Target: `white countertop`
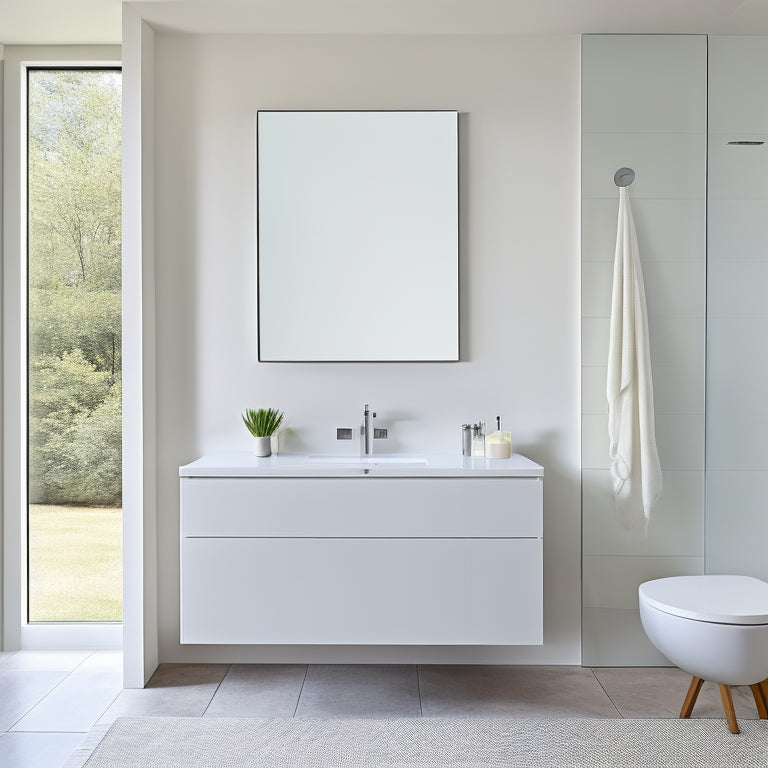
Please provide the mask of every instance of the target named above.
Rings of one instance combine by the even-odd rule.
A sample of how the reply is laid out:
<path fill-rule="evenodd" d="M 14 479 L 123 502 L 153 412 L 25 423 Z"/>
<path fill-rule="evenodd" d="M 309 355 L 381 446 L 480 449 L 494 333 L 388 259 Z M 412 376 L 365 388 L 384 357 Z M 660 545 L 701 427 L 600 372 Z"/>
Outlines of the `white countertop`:
<path fill-rule="evenodd" d="M 282 454 L 261 458 L 247 451 L 216 451 L 178 469 L 180 477 L 439 477 L 476 477 L 495 476 L 518 477 L 543 477 L 543 466 L 515 453 L 508 459 L 490 459 L 465 457 L 457 453 L 437 454 L 385 454 L 362 457 L 313 454 Z"/>

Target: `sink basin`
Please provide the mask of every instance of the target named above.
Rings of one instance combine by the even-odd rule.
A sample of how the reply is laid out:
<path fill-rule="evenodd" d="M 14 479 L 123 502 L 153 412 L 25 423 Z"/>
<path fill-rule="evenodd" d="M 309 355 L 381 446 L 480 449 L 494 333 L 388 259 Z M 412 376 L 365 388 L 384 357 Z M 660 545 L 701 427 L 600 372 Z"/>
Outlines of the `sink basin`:
<path fill-rule="evenodd" d="M 354 466 L 367 467 L 378 465 L 399 466 L 428 466 L 427 460 L 421 457 L 401 456 L 377 456 L 358 456 L 354 457 L 344 456 L 309 456 L 306 460 L 307 464 L 356 467 Z"/>

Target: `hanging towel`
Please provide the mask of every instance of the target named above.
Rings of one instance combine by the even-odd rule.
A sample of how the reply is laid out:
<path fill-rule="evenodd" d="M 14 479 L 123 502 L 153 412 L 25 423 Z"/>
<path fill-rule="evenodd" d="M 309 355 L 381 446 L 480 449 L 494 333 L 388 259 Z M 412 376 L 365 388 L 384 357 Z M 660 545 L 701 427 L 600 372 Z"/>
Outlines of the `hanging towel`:
<path fill-rule="evenodd" d="M 609 448 L 616 511 L 621 522 L 628 528 L 644 522 L 647 527 L 652 509 L 662 490 L 662 476 L 655 436 L 653 390 L 646 302 L 636 231 L 629 202 L 628 189 L 620 186 L 618 225 L 613 282 L 607 381 Z"/>

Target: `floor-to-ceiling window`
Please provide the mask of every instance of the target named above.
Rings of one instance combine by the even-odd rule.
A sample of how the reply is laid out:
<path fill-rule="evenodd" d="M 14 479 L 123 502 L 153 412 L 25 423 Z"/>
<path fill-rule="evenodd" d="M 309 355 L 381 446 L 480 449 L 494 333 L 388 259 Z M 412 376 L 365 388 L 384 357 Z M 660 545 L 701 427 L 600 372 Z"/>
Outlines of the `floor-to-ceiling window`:
<path fill-rule="evenodd" d="M 122 620 L 121 487 L 121 72 L 116 68 L 69 67 L 27 67 L 27 79 L 27 471 L 27 622 L 118 622 Z"/>

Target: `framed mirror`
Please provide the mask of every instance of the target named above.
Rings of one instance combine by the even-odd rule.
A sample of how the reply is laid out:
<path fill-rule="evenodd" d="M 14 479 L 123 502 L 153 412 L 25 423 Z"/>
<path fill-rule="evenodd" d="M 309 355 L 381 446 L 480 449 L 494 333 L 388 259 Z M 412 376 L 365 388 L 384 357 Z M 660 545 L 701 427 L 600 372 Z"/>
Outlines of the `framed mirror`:
<path fill-rule="evenodd" d="M 259 111 L 257 116 L 258 294 L 259 361 L 455 361 L 459 359 L 458 255 L 458 112 L 452 111 Z"/>

